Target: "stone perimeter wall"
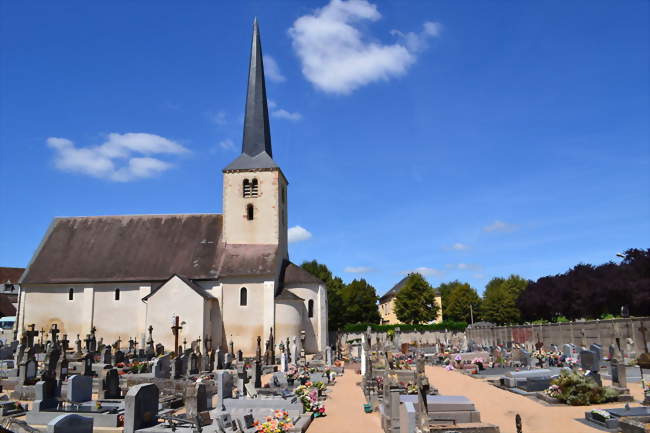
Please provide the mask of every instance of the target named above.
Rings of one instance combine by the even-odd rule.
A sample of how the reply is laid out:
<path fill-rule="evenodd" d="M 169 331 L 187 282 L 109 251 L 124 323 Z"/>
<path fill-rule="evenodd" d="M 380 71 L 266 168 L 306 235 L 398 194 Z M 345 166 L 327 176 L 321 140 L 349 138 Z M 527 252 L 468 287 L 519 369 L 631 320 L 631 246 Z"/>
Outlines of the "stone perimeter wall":
<path fill-rule="evenodd" d="M 500 344 L 515 343 L 531 348 L 538 341 L 544 342 L 544 346 L 547 350 L 552 343 L 561 348 L 563 344 L 571 343 L 577 346 L 588 346 L 593 343 L 600 344 L 603 348 L 603 353 L 607 353 L 607 349 L 610 344 L 616 345 L 616 338 L 620 339 L 621 348 L 628 353 L 633 350 L 637 355 L 644 351 L 643 343 L 643 336 L 639 329 L 643 325 L 647 328 L 646 337 L 650 347 L 650 316 L 640 318 L 618 319 L 546 324 L 542 325 L 519 325 L 470 328 L 463 332 L 426 331 L 422 332 L 413 331 L 401 332 L 400 343 L 419 343 L 425 345 L 439 343 L 462 346 L 464 340 L 486 346 L 494 346 Z M 361 338 L 362 333 L 341 333 L 340 335 L 342 343 L 354 339 Z M 386 340 L 386 332 L 377 333 L 373 331 L 371 335 L 374 340 L 377 336 L 382 340 Z M 628 338 L 632 338 L 633 344 L 626 343 Z"/>
<path fill-rule="evenodd" d="M 593 343 L 600 344 L 603 348 L 605 354 L 611 344 L 616 345 L 616 338 L 620 339 L 621 348 L 628 353 L 632 350 L 639 354 L 645 350 L 643 336 L 639 329 L 644 324 L 646 331 L 646 338 L 650 339 L 650 318 L 646 317 L 636 318 L 586 321 L 580 322 L 557 323 L 540 325 L 520 325 L 471 328 L 466 330 L 468 340 L 481 345 L 489 346 L 511 342 L 528 346 L 533 345 L 538 341 L 542 341 L 546 349 L 553 343 L 560 347 L 564 344 L 571 343 L 577 346 L 588 346 Z M 627 338 L 632 338 L 633 344 L 627 344 Z"/>

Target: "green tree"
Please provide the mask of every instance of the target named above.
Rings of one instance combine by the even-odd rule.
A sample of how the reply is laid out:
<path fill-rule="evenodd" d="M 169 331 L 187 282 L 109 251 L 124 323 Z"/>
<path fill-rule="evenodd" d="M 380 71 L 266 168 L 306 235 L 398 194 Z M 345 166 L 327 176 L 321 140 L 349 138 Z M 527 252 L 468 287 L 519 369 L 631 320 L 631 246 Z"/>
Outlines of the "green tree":
<path fill-rule="evenodd" d="M 483 295 L 483 299 L 481 309 L 481 319 L 501 325 L 505 324 L 518 323 L 521 321 L 521 313 L 517 305 L 517 301 L 520 295 L 527 286 L 527 281 L 519 276 L 512 274 L 508 279 L 498 278 L 494 278 L 487 284 Z"/>
<path fill-rule="evenodd" d="M 427 323 L 433 321 L 437 316 L 439 307 L 436 301 L 436 292 L 421 274 L 417 273 L 413 273 L 409 275 L 404 286 L 398 292 L 395 299 L 395 312 L 399 321 L 403 323 L 414 324 Z"/>
<path fill-rule="evenodd" d="M 467 323 L 471 323 L 471 315 L 470 304 L 472 308 L 474 321 L 478 321 L 480 314 L 481 299 L 478 295 L 475 289 L 471 287 L 468 283 L 462 283 L 456 282 L 448 296 L 448 300 L 446 306 L 443 302 L 443 312 L 445 320 L 458 321 L 463 321 Z"/>
<path fill-rule="evenodd" d="M 378 298 L 374 287 L 366 282 L 365 279 L 355 280 L 343 287 L 342 294 L 342 301 L 345 306 L 344 323 L 380 323 L 380 316 L 377 303 Z"/>
<path fill-rule="evenodd" d="M 318 263 L 316 260 L 308 261 L 302 263 L 301 267 L 324 282 L 326 285 L 328 301 L 328 328 L 331 330 L 337 330 L 346 324 L 345 319 L 345 306 L 342 297 L 342 292 L 345 285 L 341 279 L 333 276 L 331 272 L 326 265 Z"/>

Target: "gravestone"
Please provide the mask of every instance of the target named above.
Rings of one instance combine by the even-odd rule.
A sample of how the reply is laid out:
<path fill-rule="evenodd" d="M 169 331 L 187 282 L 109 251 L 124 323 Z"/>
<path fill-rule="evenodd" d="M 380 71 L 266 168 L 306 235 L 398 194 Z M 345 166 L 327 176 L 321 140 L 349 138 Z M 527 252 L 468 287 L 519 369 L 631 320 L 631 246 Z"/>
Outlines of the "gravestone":
<path fill-rule="evenodd" d="M 258 395 L 257 391 L 253 383 L 249 382 L 244 385 L 244 387 L 246 394 L 251 398 L 256 398 L 259 396 Z"/>
<path fill-rule="evenodd" d="M 228 369 L 231 368 L 233 360 L 234 357 L 232 353 L 228 352 L 226 352 L 223 356 L 223 363 L 222 368 Z"/>
<path fill-rule="evenodd" d="M 618 360 L 615 358 L 610 361 L 610 370 L 612 385 L 619 388 L 627 388 L 627 384 L 626 371 L 625 365 L 621 365 Z"/>
<path fill-rule="evenodd" d="M 92 384 L 93 380 L 91 376 L 77 375 L 73 375 L 68 379 L 67 390 L 67 400 L 74 403 L 83 403 L 92 400 Z"/>
<path fill-rule="evenodd" d="M 114 358 L 114 364 L 123 363 L 125 362 L 125 356 L 124 352 L 118 349 L 115 353 Z"/>
<path fill-rule="evenodd" d="M 183 363 L 181 357 L 177 357 L 173 359 L 171 367 L 171 378 L 176 379 L 177 379 L 181 378 L 183 369 Z"/>
<path fill-rule="evenodd" d="M 564 344 L 562 349 L 562 353 L 565 358 L 568 357 L 572 357 L 573 355 L 574 346 L 571 344 Z"/>
<path fill-rule="evenodd" d="M 111 345 L 106 345 L 103 351 L 102 358 L 102 362 L 105 364 L 111 364 L 113 359 L 111 351 Z"/>
<path fill-rule="evenodd" d="M 601 366 L 602 356 L 602 349 L 601 345 L 595 343 L 590 345 L 589 350 L 590 350 L 595 353 L 596 356 L 595 361 L 596 361 L 594 365 L 595 371 L 599 370 Z"/>
<path fill-rule="evenodd" d="M 154 377 L 159 378 L 166 378 L 166 379 L 170 378 L 170 355 L 165 355 L 155 359 L 153 363 L 153 369 Z"/>
<path fill-rule="evenodd" d="M 214 352 L 214 370 L 218 370 L 223 369 L 223 350 L 222 352 L 220 348 L 217 348 Z"/>
<path fill-rule="evenodd" d="M 117 369 L 113 368 L 106 372 L 106 376 L 104 380 L 104 399 L 120 399 L 122 396 L 121 392 L 120 385 L 119 375 Z"/>
<path fill-rule="evenodd" d="M 233 384 L 233 376 L 227 371 L 221 370 L 216 372 L 215 377 L 218 399 L 220 405 L 223 406 L 224 399 L 228 398 L 232 398 Z"/>
<path fill-rule="evenodd" d="M 124 433 L 135 433 L 136 430 L 156 425 L 157 424 L 159 400 L 159 392 L 158 387 L 154 384 L 141 384 L 131 387 L 128 391 L 125 397 L 124 428 Z"/>
<path fill-rule="evenodd" d="M 56 380 L 50 379 L 37 382 L 34 386 L 35 398 L 32 406 L 34 411 L 40 411 L 54 408 L 58 405 L 57 394 L 58 389 Z"/>
<path fill-rule="evenodd" d="M 332 364 L 332 350 L 330 346 L 326 346 L 325 351 L 325 362 L 327 366 L 331 366 Z"/>
<path fill-rule="evenodd" d="M 93 418 L 74 414 L 63 414 L 53 419 L 47 424 L 47 433 L 93 433 Z"/>
<path fill-rule="evenodd" d="M 35 359 L 29 359 L 20 366 L 19 373 L 19 379 L 23 385 L 32 385 L 36 383 L 37 375 L 37 363 Z"/>
<path fill-rule="evenodd" d="M 184 402 L 187 418 L 195 418 L 200 413 L 209 410 L 207 390 L 205 384 L 201 383 L 197 383 L 195 384 L 191 384 L 186 387 L 184 399 Z"/>
<path fill-rule="evenodd" d="M 598 356 L 593 352 L 589 350 L 581 350 L 580 355 L 580 365 L 583 370 L 596 371 L 597 373 L 598 369 L 594 369 L 597 363 L 596 356 Z"/>

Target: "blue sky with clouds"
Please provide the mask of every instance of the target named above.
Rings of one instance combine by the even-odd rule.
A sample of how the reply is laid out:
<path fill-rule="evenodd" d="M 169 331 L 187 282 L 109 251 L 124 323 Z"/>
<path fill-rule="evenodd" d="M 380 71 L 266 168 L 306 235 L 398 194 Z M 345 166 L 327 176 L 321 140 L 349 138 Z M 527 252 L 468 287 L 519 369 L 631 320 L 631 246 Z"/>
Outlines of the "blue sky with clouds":
<path fill-rule="evenodd" d="M 218 2 L 206 1 L 20 2 L 0 0 L 0 192 L 4 209 L 0 218 L 0 266 L 25 266 L 53 217 L 112 214 L 221 212 L 221 169 L 239 153 L 252 18 L 258 16 L 266 62 L 274 156 L 289 180 L 289 220 L 294 240 L 289 251 L 294 262 L 317 258 L 346 280 L 364 276 L 383 294 L 409 270 L 421 270 L 433 284 L 453 279 L 467 280 L 481 292 L 488 278 L 516 273 L 528 278 L 563 272 L 579 262 L 600 263 L 615 259 L 615 253 L 631 247 L 649 247 L 650 233 L 648 1 L 501 2 L 387 2 L 347 1 Z"/>

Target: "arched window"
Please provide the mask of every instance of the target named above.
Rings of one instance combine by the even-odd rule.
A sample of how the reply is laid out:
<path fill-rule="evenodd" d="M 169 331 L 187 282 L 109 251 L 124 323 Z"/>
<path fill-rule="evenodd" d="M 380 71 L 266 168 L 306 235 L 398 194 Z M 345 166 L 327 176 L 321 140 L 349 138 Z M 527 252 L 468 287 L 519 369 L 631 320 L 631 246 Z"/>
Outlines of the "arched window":
<path fill-rule="evenodd" d="M 250 222 L 251 221 L 254 219 L 254 208 L 252 204 L 248 204 L 247 207 L 247 218 Z"/>
<path fill-rule="evenodd" d="M 74 289 L 72 288 L 70 288 L 68 292 L 68 299 L 69 301 L 73 301 L 74 297 Z"/>
<path fill-rule="evenodd" d="M 114 295 L 114 299 L 115 301 L 119 301 L 120 299 L 120 290 L 118 287 L 116 290 L 115 288 Z"/>
<path fill-rule="evenodd" d="M 251 185 L 249 179 L 244 179 L 243 182 L 243 197 L 246 198 L 251 197 Z"/>
<path fill-rule="evenodd" d="M 255 178 L 254 178 L 251 183 L 251 196 L 253 197 L 257 197 L 258 195 L 258 180 Z"/>
<path fill-rule="evenodd" d="M 240 306 L 246 306 L 247 304 L 247 289 L 246 287 L 242 287 L 240 290 Z"/>
<path fill-rule="evenodd" d="M 314 301 L 310 299 L 308 302 L 308 317 L 311 318 L 313 317 L 313 315 Z"/>

